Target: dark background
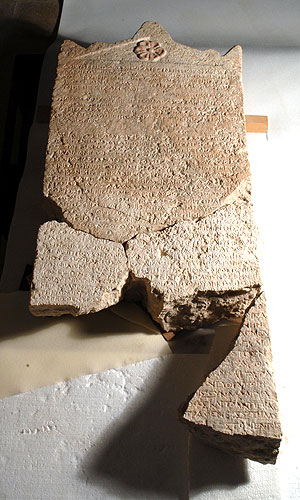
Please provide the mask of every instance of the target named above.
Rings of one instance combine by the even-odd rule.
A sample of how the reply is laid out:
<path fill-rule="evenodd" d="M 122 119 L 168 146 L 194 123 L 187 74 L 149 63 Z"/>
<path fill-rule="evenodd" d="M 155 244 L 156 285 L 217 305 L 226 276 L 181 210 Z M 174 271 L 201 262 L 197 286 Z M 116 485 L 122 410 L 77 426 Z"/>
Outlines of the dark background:
<path fill-rule="evenodd" d="M 44 55 L 48 47 L 56 38 L 63 0 L 0 0 L 0 96 L 0 132 L 1 198 L 0 255 L 0 276 L 2 271 L 8 234 L 13 213 L 19 183 L 23 173 L 26 159 L 28 135 L 33 119 L 40 75 Z"/>

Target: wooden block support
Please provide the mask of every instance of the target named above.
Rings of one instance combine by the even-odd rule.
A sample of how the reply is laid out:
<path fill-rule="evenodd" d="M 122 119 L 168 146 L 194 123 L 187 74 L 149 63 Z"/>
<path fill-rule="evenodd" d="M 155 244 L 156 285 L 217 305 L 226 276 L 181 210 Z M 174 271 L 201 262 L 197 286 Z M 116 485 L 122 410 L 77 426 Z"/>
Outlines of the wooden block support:
<path fill-rule="evenodd" d="M 268 131 L 268 118 L 267 116 L 255 115 L 246 115 L 246 132 L 251 133 L 267 133 Z"/>
<path fill-rule="evenodd" d="M 175 337 L 175 333 L 171 331 L 167 332 L 165 332 L 162 334 L 165 339 L 165 340 L 169 341 L 173 339 Z"/>

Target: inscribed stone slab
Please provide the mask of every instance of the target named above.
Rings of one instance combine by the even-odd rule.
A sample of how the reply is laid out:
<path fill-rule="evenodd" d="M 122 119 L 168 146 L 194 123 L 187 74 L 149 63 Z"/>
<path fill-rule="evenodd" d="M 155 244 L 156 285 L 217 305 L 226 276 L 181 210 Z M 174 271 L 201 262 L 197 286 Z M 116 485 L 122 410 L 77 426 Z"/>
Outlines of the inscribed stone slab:
<path fill-rule="evenodd" d="M 202 51 L 179 44 L 157 23 L 145 23 L 133 38 L 115 44 L 95 43 L 86 49 L 69 40 L 63 43 L 59 59 L 53 97 L 44 185 L 44 193 L 51 211 L 58 218 L 67 222 L 73 227 L 102 238 L 123 242 L 139 233 L 162 229 L 181 220 L 193 220 L 211 213 L 227 202 L 228 197 L 237 189 L 241 181 L 249 176 L 241 75 L 241 47 L 235 47 L 224 56 L 213 50 Z"/>

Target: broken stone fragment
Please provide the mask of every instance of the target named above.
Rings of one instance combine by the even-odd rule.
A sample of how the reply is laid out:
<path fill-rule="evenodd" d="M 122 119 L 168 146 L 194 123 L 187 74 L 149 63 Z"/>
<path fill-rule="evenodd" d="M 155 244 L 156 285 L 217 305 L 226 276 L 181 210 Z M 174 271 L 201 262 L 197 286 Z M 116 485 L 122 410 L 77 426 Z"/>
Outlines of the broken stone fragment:
<path fill-rule="evenodd" d="M 213 214 L 192 222 L 185 221 L 158 232 L 138 235 L 127 243 L 126 250 L 131 277 L 126 295 L 128 300 L 142 300 L 153 318 L 161 325 L 164 331 L 177 330 L 181 328 L 194 329 L 202 325 L 214 322 L 226 317 L 242 317 L 259 290 L 261 282 L 257 252 L 257 231 L 253 222 L 252 205 L 241 200 L 218 210 Z"/>
<path fill-rule="evenodd" d="M 247 458 L 263 463 L 275 463 L 281 439 L 281 430 L 276 391 L 272 367 L 272 359 L 269 330 L 266 311 L 265 296 L 261 294 L 247 312 L 238 337 L 232 350 L 221 364 L 211 373 L 185 406 L 185 410 L 180 415 L 183 422 L 188 424 L 192 432 L 196 432 L 201 439 L 227 452 L 233 452 Z"/>
<path fill-rule="evenodd" d="M 31 312 L 37 316 L 59 316 L 63 314 L 79 315 L 104 309 L 119 302 L 122 297 L 122 291 L 128 278 L 128 266 L 123 246 L 118 243 L 96 238 L 91 235 L 70 228 L 67 224 L 52 221 L 44 224 L 40 227 L 37 242 L 37 252 L 34 269 L 30 305 Z"/>
<path fill-rule="evenodd" d="M 78 229 L 100 238 L 124 242 L 138 234 L 162 229 L 183 220 L 191 221 L 210 214 L 228 202 L 242 181 L 249 177 L 241 69 L 242 50 L 237 46 L 223 56 L 214 50 L 199 50 L 176 43 L 158 23 L 146 22 L 132 39 L 112 44 L 96 43 L 84 48 L 71 41 L 64 42 L 61 49 L 53 95 L 44 180 L 44 194 L 51 215 Z"/>

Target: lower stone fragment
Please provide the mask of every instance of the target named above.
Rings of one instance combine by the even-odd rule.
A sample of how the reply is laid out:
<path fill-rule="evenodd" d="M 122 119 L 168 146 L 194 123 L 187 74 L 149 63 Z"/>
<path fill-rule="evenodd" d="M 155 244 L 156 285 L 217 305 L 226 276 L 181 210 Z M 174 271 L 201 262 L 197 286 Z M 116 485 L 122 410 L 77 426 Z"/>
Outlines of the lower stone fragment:
<path fill-rule="evenodd" d="M 44 224 L 39 231 L 31 297 L 31 312 L 36 315 L 86 314 L 104 309 L 116 303 L 124 297 L 131 301 L 142 301 L 153 319 L 166 331 L 192 330 L 217 321 L 223 318 L 242 317 L 254 298 L 259 293 L 261 281 L 256 248 L 256 228 L 253 222 L 252 207 L 244 192 L 238 200 L 197 221 L 183 221 L 165 230 L 139 235 L 127 242 L 125 251 L 122 244 L 102 239 L 72 228 L 66 224 L 53 221 Z"/>
<path fill-rule="evenodd" d="M 276 391 L 272 368 L 272 359 L 269 330 L 266 312 L 265 296 L 261 294 L 247 312 L 237 340 L 232 350 L 221 364 L 208 376 L 203 384 L 191 398 L 180 415 L 181 420 L 188 424 L 192 432 L 196 432 L 200 438 L 216 447 L 265 464 L 269 463 L 274 464 L 277 457 L 281 439 L 281 430 Z"/>
<path fill-rule="evenodd" d="M 118 243 L 96 238 L 84 232 L 72 229 L 65 223 L 59 223 L 54 220 L 43 224 L 40 228 L 37 241 L 37 252 L 34 269 L 30 303 L 30 311 L 37 316 L 58 316 L 65 314 L 79 315 L 102 310 L 119 302 L 122 297 L 124 286 L 128 278 L 128 266 L 123 246 Z"/>
<path fill-rule="evenodd" d="M 251 203 L 242 199 L 218 210 L 214 213 L 196 221 L 186 221 L 180 222 L 169 228 L 151 233 L 138 235 L 127 243 L 126 250 L 131 277 L 126 295 L 128 300 L 142 300 L 154 320 L 160 324 L 164 331 L 176 331 L 182 329 L 194 329 L 217 321 L 223 318 L 243 317 L 244 313 L 260 290 L 261 280 L 257 252 L 257 232 L 253 219 Z"/>

